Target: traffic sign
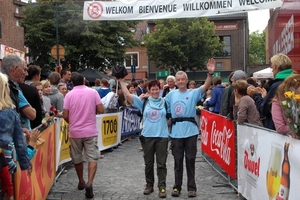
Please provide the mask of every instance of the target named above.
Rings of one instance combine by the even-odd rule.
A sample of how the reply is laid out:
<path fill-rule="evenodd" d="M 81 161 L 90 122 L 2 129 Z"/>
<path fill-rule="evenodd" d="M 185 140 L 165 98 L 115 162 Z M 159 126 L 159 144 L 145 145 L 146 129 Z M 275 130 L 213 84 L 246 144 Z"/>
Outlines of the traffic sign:
<path fill-rule="evenodd" d="M 58 45 L 58 50 L 59 58 L 63 58 L 65 55 L 65 50 L 63 46 L 62 45 Z M 51 53 L 52 57 L 56 59 L 57 57 L 57 45 L 54 45 L 51 49 Z"/>
<path fill-rule="evenodd" d="M 135 65 L 131 65 L 131 73 L 136 73 L 136 66 Z"/>
<path fill-rule="evenodd" d="M 164 78 L 170 75 L 170 70 L 160 70 L 156 72 L 156 78 Z"/>
<path fill-rule="evenodd" d="M 213 77 L 217 77 L 217 76 L 221 77 L 221 72 L 214 72 L 214 73 Z"/>

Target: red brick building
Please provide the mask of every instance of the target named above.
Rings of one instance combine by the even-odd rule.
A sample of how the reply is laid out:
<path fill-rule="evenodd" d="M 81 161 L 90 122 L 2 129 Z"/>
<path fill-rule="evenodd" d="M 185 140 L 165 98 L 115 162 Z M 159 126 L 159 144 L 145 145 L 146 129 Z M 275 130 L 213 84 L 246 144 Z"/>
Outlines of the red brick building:
<path fill-rule="evenodd" d="M 20 0 L 0 0 L 0 45 L 4 45 L 11 48 L 21 51 L 24 51 L 24 28 L 19 26 L 19 19 L 25 18 L 25 14 L 22 14 L 21 7 L 26 5 L 26 3 L 25 3 Z"/>

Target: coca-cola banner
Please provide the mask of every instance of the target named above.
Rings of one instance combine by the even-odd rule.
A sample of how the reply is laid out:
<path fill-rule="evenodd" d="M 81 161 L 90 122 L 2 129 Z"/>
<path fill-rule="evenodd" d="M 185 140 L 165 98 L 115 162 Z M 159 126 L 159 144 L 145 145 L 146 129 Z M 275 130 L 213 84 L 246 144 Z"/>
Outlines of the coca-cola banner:
<path fill-rule="evenodd" d="M 249 125 L 237 125 L 238 147 L 238 190 L 246 199 L 257 200 L 267 199 L 286 200 L 291 199 L 289 200 L 299 199 L 300 161 L 300 140 L 296 140 L 290 137 L 282 135 L 272 131 L 262 128 L 256 127 Z"/>
<path fill-rule="evenodd" d="M 224 117 L 207 111 L 203 109 L 201 112 L 201 147 L 203 151 L 207 154 L 224 169 L 224 171 L 234 179 L 236 179 L 236 170 L 235 137 L 235 133 L 234 122 L 225 118 Z"/>

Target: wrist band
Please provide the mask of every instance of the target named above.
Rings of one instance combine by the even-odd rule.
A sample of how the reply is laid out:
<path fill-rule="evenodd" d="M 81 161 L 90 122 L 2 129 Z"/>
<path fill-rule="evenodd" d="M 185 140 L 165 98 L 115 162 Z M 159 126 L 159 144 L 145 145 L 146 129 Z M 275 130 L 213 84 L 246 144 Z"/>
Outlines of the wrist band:
<path fill-rule="evenodd" d="M 212 77 L 213 75 L 214 74 L 207 73 L 208 77 Z"/>
<path fill-rule="evenodd" d="M 213 73 L 215 72 L 211 73 L 208 72 L 209 75 L 213 76 L 215 74 Z"/>

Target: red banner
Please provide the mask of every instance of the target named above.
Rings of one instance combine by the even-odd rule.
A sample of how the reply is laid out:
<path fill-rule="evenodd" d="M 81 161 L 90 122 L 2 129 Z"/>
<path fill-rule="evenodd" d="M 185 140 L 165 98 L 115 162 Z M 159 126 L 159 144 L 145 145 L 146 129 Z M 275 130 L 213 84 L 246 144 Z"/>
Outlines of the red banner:
<path fill-rule="evenodd" d="M 203 109 L 201 112 L 201 147 L 203 151 L 207 154 L 216 162 L 222 167 L 224 171 L 234 179 L 236 179 L 236 163 L 235 132 L 234 122 L 225 118 L 224 117 L 207 111 Z"/>
<path fill-rule="evenodd" d="M 53 124 L 41 133 L 41 138 L 46 141 L 38 148 L 32 160 L 32 172 L 31 176 L 27 176 L 27 171 L 21 171 L 19 167 L 18 170 L 14 177 L 14 181 L 15 199 L 24 200 L 41 200 L 46 199 L 51 188 L 56 174 L 55 155 L 55 124 Z"/>

